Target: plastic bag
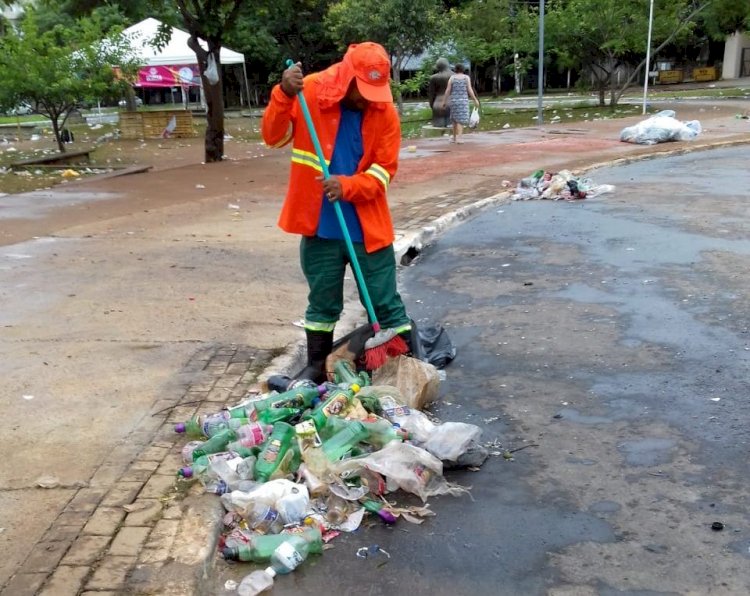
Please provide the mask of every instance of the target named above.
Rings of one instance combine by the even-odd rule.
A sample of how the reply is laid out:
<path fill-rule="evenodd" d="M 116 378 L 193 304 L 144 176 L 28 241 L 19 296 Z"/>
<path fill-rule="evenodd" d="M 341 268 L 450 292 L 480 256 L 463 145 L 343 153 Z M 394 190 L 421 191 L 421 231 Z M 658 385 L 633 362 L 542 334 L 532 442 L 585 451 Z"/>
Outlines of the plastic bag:
<path fill-rule="evenodd" d="M 473 443 L 478 441 L 482 433 L 481 428 L 472 424 L 457 422 L 445 422 L 435 426 L 422 447 L 440 460 L 457 461 L 468 449 Z"/>
<path fill-rule="evenodd" d="M 219 81 L 219 74 L 218 69 L 213 53 L 208 52 L 207 66 L 204 74 L 208 82 L 212 85 L 216 85 Z"/>
<path fill-rule="evenodd" d="M 425 355 L 427 361 L 438 369 L 442 369 L 454 359 L 456 355 L 456 349 L 453 345 L 445 329 L 440 324 L 418 329 L 419 340 Z"/>
<path fill-rule="evenodd" d="M 423 501 L 432 496 L 446 494 L 457 496 L 468 493 L 468 488 L 446 482 L 442 474 L 443 468 L 442 462 L 426 451 L 411 444 L 392 441 L 380 450 L 364 456 L 342 460 L 333 464 L 336 472 L 344 476 L 357 473 L 365 467 L 386 477 L 388 491 L 400 489 L 419 496 Z"/>
<path fill-rule="evenodd" d="M 426 405 L 433 402 L 437 398 L 439 391 L 440 378 L 437 370 L 432 364 L 402 355 L 395 358 L 389 358 L 383 366 L 373 371 L 372 380 L 374 385 L 389 385 L 397 387 L 407 405 L 420 410 Z"/>
<path fill-rule="evenodd" d="M 675 118 L 675 112 L 671 110 L 664 110 L 635 125 L 622 129 L 620 136 L 620 141 L 648 145 L 672 141 L 685 141 L 694 139 L 701 131 L 700 122 L 695 120 L 684 123 Z"/>
<path fill-rule="evenodd" d="M 480 119 L 480 114 L 478 108 L 474 107 L 470 115 L 469 124 L 469 128 L 476 128 L 479 123 Z"/>

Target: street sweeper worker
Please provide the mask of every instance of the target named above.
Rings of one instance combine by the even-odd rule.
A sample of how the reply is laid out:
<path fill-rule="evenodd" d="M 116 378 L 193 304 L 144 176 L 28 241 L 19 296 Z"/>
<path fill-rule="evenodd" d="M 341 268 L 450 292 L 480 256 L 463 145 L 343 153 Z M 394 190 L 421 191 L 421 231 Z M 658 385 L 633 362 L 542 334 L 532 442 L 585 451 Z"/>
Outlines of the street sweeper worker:
<path fill-rule="evenodd" d="M 382 46 L 371 41 L 350 45 L 341 61 L 320 72 L 304 76 L 299 63 L 283 71 L 281 83 L 274 87 L 262 120 L 262 136 L 267 145 L 278 148 L 292 142 L 291 166 L 288 189 L 278 223 L 284 231 L 301 235 L 300 252 L 301 268 L 310 287 L 304 325 L 307 338 L 307 367 L 299 377 L 321 381 L 326 378 L 325 361 L 332 349 L 334 329 L 343 309 L 343 290 L 346 265 L 350 262 L 342 230 L 332 202 L 339 202 L 372 303 L 384 340 L 400 346 L 395 351 L 408 351 L 411 323 L 397 288 L 396 264 L 393 246 L 394 232 L 386 192 L 397 169 L 401 140 L 399 119 L 390 90 L 390 58 Z M 325 180 L 297 95 L 303 93 L 331 176 Z"/>

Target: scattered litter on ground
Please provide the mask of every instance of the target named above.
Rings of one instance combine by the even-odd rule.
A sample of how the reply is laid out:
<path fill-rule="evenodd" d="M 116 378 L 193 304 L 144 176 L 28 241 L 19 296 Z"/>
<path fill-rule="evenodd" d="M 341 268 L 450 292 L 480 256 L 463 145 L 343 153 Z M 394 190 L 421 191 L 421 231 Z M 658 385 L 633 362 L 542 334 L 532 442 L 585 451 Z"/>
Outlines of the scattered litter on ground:
<path fill-rule="evenodd" d="M 258 563 L 266 567 L 249 573 L 238 586 L 238 592 L 249 596 L 271 588 L 276 575 L 291 572 L 312 554 L 321 554 L 341 532 L 353 532 L 378 522 L 391 526 L 403 522 L 418 524 L 435 515 L 426 500 L 436 495 L 470 496 L 470 488 L 447 481 L 444 469 L 461 468 L 477 471 L 490 454 L 480 442 L 481 428 L 467 423 L 435 421 L 411 404 L 423 404 L 421 396 L 406 396 L 400 387 L 374 384 L 368 372 L 355 370 L 347 360 L 339 360 L 334 366 L 334 381 L 318 385 L 311 381 L 290 379 L 284 392 L 252 393 L 233 407 L 176 425 L 175 430 L 193 439 L 181 447 L 186 466 L 177 471 L 181 482 L 200 482 L 207 492 L 219 495 L 226 512 L 223 533 L 217 546 L 225 559 Z M 391 555 L 377 545 L 359 547 L 355 555 L 360 558 L 380 557 L 378 566 L 386 564 Z M 399 490 L 422 498 L 421 506 L 394 501 Z M 401 385 L 417 393 L 423 391 L 414 380 Z"/>
<path fill-rule="evenodd" d="M 39 477 L 36 481 L 36 485 L 41 488 L 50 489 L 58 487 L 60 484 L 60 479 L 54 476 L 47 475 Z"/>
<path fill-rule="evenodd" d="M 688 121 L 684 123 L 676 119 L 676 113 L 672 110 L 663 110 L 635 125 L 623 129 L 620 134 L 620 141 L 638 144 L 651 145 L 664 142 L 692 140 L 700 134 L 702 130 L 701 123 L 697 120 Z"/>
<path fill-rule="evenodd" d="M 515 191 L 510 198 L 514 200 L 523 200 L 540 199 L 573 201 L 596 197 L 608 193 L 614 192 L 615 188 L 613 185 L 597 185 L 589 178 L 577 178 L 569 171 L 565 170 L 555 173 L 540 169 L 520 180 Z"/>

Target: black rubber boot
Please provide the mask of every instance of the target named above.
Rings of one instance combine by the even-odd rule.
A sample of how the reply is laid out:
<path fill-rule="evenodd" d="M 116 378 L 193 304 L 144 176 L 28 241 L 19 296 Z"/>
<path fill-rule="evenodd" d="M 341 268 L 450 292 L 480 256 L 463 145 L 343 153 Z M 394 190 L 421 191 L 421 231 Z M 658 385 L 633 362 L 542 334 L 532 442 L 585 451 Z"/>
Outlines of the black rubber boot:
<path fill-rule="evenodd" d="M 326 372 L 325 367 L 326 357 L 331 353 L 333 345 L 333 332 L 316 331 L 306 330 L 307 342 L 307 365 L 296 378 L 299 379 L 308 379 L 320 384 L 326 381 Z"/>

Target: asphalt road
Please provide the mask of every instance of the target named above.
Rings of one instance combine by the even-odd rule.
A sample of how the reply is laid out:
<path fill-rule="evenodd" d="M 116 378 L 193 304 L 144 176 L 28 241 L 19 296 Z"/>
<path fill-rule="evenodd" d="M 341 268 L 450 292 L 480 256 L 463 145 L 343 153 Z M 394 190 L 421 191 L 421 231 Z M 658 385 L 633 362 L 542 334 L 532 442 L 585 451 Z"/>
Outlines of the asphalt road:
<path fill-rule="evenodd" d="M 402 276 L 403 295 L 417 321 L 445 324 L 458 350 L 433 411 L 444 420 L 470 421 L 484 427 L 484 439 L 514 452 L 512 460 L 493 455 L 478 472 L 447 472 L 450 480 L 472 486 L 472 497 L 430 499 L 437 516 L 418 527 L 402 522 L 393 529 L 377 526 L 335 539 L 333 549 L 276 583 L 274 594 L 319 594 L 324 589 L 342 594 L 567 595 L 746 594 L 750 592 L 749 440 L 750 295 L 747 274 L 750 267 L 747 150 L 740 148 L 662 159 L 591 172 L 594 181 L 618 186 L 614 194 L 575 203 L 536 201 L 514 203 L 482 213 L 439 238 Z M 220 564 L 215 590 L 229 577 L 239 580 L 251 566 Z M 392 556 L 357 559 L 356 548 L 377 543 Z"/>

